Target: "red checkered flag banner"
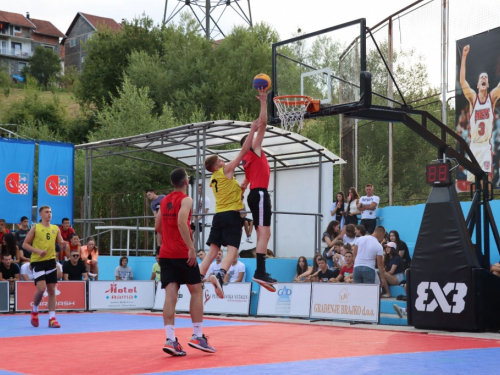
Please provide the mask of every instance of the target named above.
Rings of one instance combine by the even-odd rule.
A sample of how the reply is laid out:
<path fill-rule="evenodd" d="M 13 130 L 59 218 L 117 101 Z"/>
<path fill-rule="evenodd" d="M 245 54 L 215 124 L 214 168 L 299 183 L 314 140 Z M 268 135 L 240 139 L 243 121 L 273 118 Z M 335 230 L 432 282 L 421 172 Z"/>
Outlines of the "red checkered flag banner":
<path fill-rule="evenodd" d="M 64 217 L 68 217 L 72 223 L 73 213 L 73 191 L 74 169 L 74 144 L 48 142 L 39 142 L 39 175 L 38 179 L 39 183 L 38 196 L 39 205 L 47 205 L 51 206 L 53 215 L 52 220 L 55 223 L 60 223 Z"/>

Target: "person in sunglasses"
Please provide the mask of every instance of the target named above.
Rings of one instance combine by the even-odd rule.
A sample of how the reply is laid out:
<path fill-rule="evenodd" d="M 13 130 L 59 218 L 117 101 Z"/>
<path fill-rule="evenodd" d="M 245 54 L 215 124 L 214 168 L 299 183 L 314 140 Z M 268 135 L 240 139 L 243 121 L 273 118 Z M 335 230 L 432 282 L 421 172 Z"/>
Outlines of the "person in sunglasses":
<path fill-rule="evenodd" d="M 82 280 L 87 281 L 88 277 L 87 269 L 85 265 L 81 259 L 78 250 L 71 250 L 69 260 L 65 261 L 63 265 L 63 280 L 68 281 L 68 280 L 73 281 L 78 281 Z"/>

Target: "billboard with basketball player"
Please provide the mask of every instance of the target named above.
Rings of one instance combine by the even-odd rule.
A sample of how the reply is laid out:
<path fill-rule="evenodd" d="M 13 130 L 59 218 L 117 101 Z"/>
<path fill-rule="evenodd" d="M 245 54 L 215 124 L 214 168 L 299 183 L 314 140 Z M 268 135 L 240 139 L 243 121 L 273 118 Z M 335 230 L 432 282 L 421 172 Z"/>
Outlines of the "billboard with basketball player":
<path fill-rule="evenodd" d="M 494 187 L 499 188 L 500 144 L 500 27 L 492 30 L 456 41 L 457 61 L 456 84 L 456 132 L 466 140 L 471 150 L 482 169 L 489 173 L 489 178 L 493 183 Z M 457 173 L 457 190 L 462 191 L 469 191 L 469 182 L 474 182 L 474 176 L 461 168 Z"/>

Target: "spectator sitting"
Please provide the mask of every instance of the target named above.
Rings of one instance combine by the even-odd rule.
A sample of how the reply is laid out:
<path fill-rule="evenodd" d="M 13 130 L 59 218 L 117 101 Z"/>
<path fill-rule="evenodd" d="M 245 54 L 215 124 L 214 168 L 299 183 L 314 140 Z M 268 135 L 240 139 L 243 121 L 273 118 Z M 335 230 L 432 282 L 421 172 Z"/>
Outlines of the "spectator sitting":
<path fill-rule="evenodd" d="M 326 259 L 322 257 L 318 257 L 320 258 L 317 258 L 318 267 L 319 267 L 318 271 L 314 274 L 310 275 L 309 278 L 312 279 L 315 277 L 321 282 L 327 282 L 331 279 L 336 277 L 339 273 L 335 274 L 332 270 L 328 269 L 327 262 L 326 264 Z"/>
<path fill-rule="evenodd" d="M 365 236 L 367 234 L 366 231 L 365 227 L 362 225 L 356 225 L 355 233 L 357 238 L 356 241 L 361 237 Z"/>
<path fill-rule="evenodd" d="M 247 210 L 246 205 L 240 215 L 241 219 L 241 223 L 247 237 L 245 242 L 252 243 L 253 243 L 251 236 L 253 229 L 253 220 L 247 217 L 248 214 L 246 212 L 242 212 Z"/>
<path fill-rule="evenodd" d="M 388 242 L 385 248 L 384 262 L 385 266 L 385 271 L 384 277 L 380 277 L 381 285 L 385 292 L 382 296 L 382 298 L 391 298 L 389 287 L 389 285 L 399 285 L 402 281 L 406 279 L 403 267 L 403 263 L 401 258 L 398 253 L 396 243 L 392 242 Z"/>
<path fill-rule="evenodd" d="M 11 254 L 2 253 L 2 262 L 0 265 L 0 281 L 9 281 L 9 287 L 10 294 L 13 294 L 15 290 L 15 281 L 20 281 L 20 272 L 18 267 L 12 265 L 12 258 Z"/>
<path fill-rule="evenodd" d="M 336 240 L 333 244 L 333 246 L 329 249 L 325 249 L 323 253 L 323 256 L 326 260 L 329 267 L 334 267 L 340 269 L 336 264 L 339 258 L 334 255 L 339 254 L 340 254 L 341 246 L 345 245 L 343 244 L 342 240 Z"/>
<path fill-rule="evenodd" d="M 95 239 L 92 237 L 88 237 L 86 245 L 80 247 L 80 251 L 81 255 L 81 259 L 84 263 L 86 265 L 87 271 L 90 277 L 97 281 L 98 279 L 98 261 L 99 251 L 95 243 Z"/>
<path fill-rule="evenodd" d="M 216 256 L 215 261 L 211 263 L 208 269 L 206 276 L 206 277 L 201 281 L 206 282 L 211 275 L 215 275 L 220 271 L 223 254 L 222 250 L 219 250 Z"/>
<path fill-rule="evenodd" d="M 353 276 L 354 262 L 353 255 L 352 251 L 346 251 L 344 256 L 345 262 L 345 264 L 340 271 L 339 275 L 335 278 L 328 280 L 331 282 L 339 282 L 352 283 L 353 281 Z"/>
<path fill-rule="evenodd" d="M 14 263 L 16 268 L 17 267 L 19 271 L 20 269 L 20 251 L 18 246 L 17 245 L 16 236 L 12 233 L 8 233 L 3 236 L 3 237 L 1 245 L 1 254 L 3 255 L 10 254 L 12 257 L 12 263 Z"/>
<path fill-rule="evenodd" d="M 322 236 L 322 241 L 325 242 L 328 248 L 331 248 L 336 240 L 341 239 L 340 230 L 340 225 L 338 221 L 334 220 L 330 222 Z"/>
<path fill-rule="evenodd" d="M 206 255 L 206 253 L 204 249 L 200 249 L 197 251 L 197 255 L 200 262 L 202 262 Z"/>
<path fill-rule="evenodd" d="M 74 233 L 75 233 L 74 229 L 70 226 L 70 222 L 69 218 L 63 218 L 62 223 L 62 224 L 59 228 L 62 237 L 68 246 L 70 242 L 70 236 Z M 59 254 L 58 253 L 58 258 L 60 261 L 64 261 L 66 256 L 66 249 L 63 249 L 63 251 L 58 250 L 60 246 L 56 246 L 56 250 Z"/>
<path fill-rule="evenodd" d="M 85 265 L 81 259 L 78 250 L 74 249 L 75 250 L 70 250 L 70 258 L 64 262 L 63 267 L 63 279 L 66 281 L 70 280 L 71 281 L 78 281 L 82 280 L 88 281 L 88 276 L 87 269 Z"/>
<path fill-rule="evenodd" d="M 115 279 L 118 280 L 128 281 L 129 280 L 133 280 L 133 274 L 132 270 L 128 265 L 128 257 L 123 255 L 120 259 L 119 264 L 120 264 L 115 270 Z"/>
<path fill-rule="evenodd" d="M 152 268 L 152 272 L 150 280 L 155 280 L 155 284 L 157 285 L 161 278 L 161 269 L 159 263 L 159 252 L 156 252 L 155 258 L 156 262 L 153 266 Z"/>
<path fill-rule="evenodd" d="M 411 263 L 411 256 L 410 256 L 408 247 L 406 243 L 400 239 L 399 233 L 395 230 L 391 230 L 389 233 L 389 241 L 394 242 L 397 246 L 397 250 L 403 262 L 403 269 L 405 270 L 409 268 Z"/>
<path fill-rule="evenodd" d="M 71 253 L 73 251 L 78 251 L 79 256 L 81 257 L 81 245 L 80 240 L 78 234 L 74 233 L 72 233 L 69 238 L 70 238 L 69 247 L 69 253 Z M 65 251 L 62 252 L 65 253 Z"/>
<path fill-rule="evenodd" d="M 0 219 L 0 244 L 2 243 L 3 237 L 5 234 L 10 233 L 9 229 L 7 228 L 6 227 L 6 223 L 4 219 Z"/>
<path fill-rule="evenodd" d="M 319 267 L 318 266 L 317 259 L 321 257 L 322 257 L 322 255 L 318 253 L 316 253 L 313 258 L 313 263 L 312 267 L 308 268 L 308 270 L 298 276 L 298 278 L 302 279 L 303 278 L 307 281 L 317 281 L 316 277 L 312 278 L 308 276 L 310 276 L 318 271 Z"/>
<path fill-rule="evenodd" d="M 345 233 L 343 236 L 343 242 L 346 244 L 354 244 L 356 241 L 356 229 L 355 225 L 351 224 L 347 224 L 345 227 Z"/>
<path fill-rule="evenodd" d="M 301 276 L 307 272 L 308 271 L 313 269 L 308 265 L 307 260 L 304 256 L 300 256 L 297 263 L 296 270 L 296 274 L 294 278 L 293 277 L 293 282 L 302 282 L 306 281 L 305 276 Z"/>
<path fill-rule="evenodd" d="M 224 278 L 225 283 L 229 282 L 233 283 L 234 282 L 242 282 L 244 281 L 245 273 L 246 272 L 244 263 L 243 263 L 236 258 L 235 258 L 230 267 Z"/>
<path fill-rule="evenodd" d="M 23 242 L 29 231 L 29 220 L 26 216 L 22 216 L 24 217 L 21 217 L 19 228 L 15 233 L 16 238 L 19 249 L 21 249 L 22 251 L 22 246 Z M 23 262 L 22 258 L 21 261 Z"/>

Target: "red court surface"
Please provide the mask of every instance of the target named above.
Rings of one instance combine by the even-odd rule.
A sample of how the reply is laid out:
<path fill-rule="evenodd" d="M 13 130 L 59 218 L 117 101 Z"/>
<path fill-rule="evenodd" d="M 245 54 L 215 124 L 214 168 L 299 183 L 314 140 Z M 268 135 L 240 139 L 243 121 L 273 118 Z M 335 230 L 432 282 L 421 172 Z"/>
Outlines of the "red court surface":
<path fill-rule="evenodd" d="M 177 324 L 186 328 L 176 328 L 176 335 L 187 353 L 187 357 L 172 357 L 162 352 L 165 336 L 160 315 L 156 315 L 96 314 L 61 314 L 59 320 L 66 324 L 59 331 L 42 327 L 46 319 L 42 317 L 40 328 L 24 327 L 16 332 L 28 332 L 30 335 L 0 337 L 0 347 L 13 349 L 26 354 L 26 360 L 2 361 L 0 368 L 4 373 L 41 374 L 139 374 L 228 367 L 272 364 L 352 357 L 382 356 L 403 353 L 450 351 L 473 349 L 500 348 L 500 340 L 459 337 L 402 332 L 328 326 L 312 324 L 241 322 L 218 320 L 205 320 L 204 332 L 210 339 L 210 344 L 218 350 L 216 354 L 208 354 L 189 347 L 187 343 L 192 333 L 189 320 L 184 318 L 177 319 Z M 88 327 L 88 333 L 82 326 L 84 332 L 68 333 L 76 328 L 68 325 L 91 324 L 93 319 L 98 327 Z M 29 315 L 15 316 L 16 324 L 29 324 Z M 113 326 L 113 322 L 126 322 L 127 327 Z M 150 323 L 159 325 L 157 329 L 147 329 Z M 135 323 L 143 321 L 147 323 L 134 329 Z M 105 320 L 109 321 L 108 331 Z"/>

